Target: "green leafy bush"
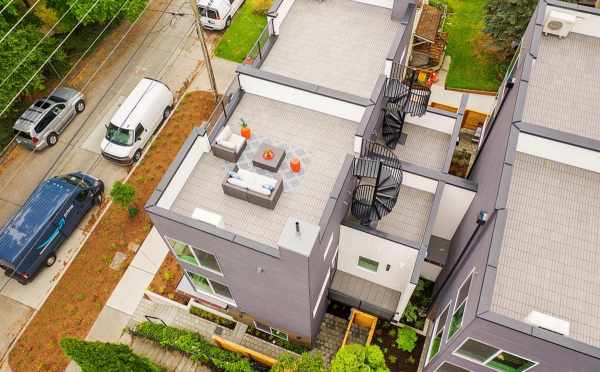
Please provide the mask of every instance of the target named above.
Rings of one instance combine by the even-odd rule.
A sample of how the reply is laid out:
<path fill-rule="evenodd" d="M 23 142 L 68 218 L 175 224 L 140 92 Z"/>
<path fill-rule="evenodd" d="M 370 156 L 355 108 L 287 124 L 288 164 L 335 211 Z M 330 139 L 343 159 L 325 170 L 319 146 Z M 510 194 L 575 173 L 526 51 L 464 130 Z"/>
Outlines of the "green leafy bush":
<path fill-rule="evenodd" d="M 110 193 L 110 195 L 113 201 L 124 209 L 128 209 L 135 196 L 135 189 L 132 185 L 125 183 L 121 181 L 117 181 L 113 183 Z"/>
<path fill-rule="evenodd" d="M 197 316 L 210 321 L 219 325 L 233 330 L 236 326 L 236 322 L 222 317 L 212 313 L 204 310 L 198 307 L 190 307 L 190 313 Z"/>
<path fill-rule="evenodd" d="M 249 360 L 244 358 L 237 354 L 220 348 L 211 344 L 198 334 L 193 332 L 150 322 L 144 322 L 139 324 L 131 331 L 134 335 L 148 339 L 157 342 L 163 347 L 181 352 L 189 356 L 192 360 L 203 363 L 212 365 L 218 369 L 227 372 L 253 372 L 252 365 Z"/>
<path fill-rule="evenodd" d="M 426 319 L 429 307 L 431 303 L 431 299 L 433 291 L 433 282 L 420 278 L 416 287 L 405 309 L 401 322 L 421 330 L 424 328 L 425 319 Z"/>
<path fill-rule="evenodd" d="M 412 329 L 407 327 L 403 327 L 398 330 L 397 335 L 395 342 L 398 349 L 408 352 L 412 352 L 416 346 L 416 343 L 418 338 L 416 332 Z"/>
<path fill-rule="evenodd" d="M 252 326 L 248 326 L 246 333 L 248 333 L 267 342 L 271 343 L 298 354 L 301 354 L 308 351 L 309 349 L 299 344 L 291 342 L 282 338 L 263 332 L 259 330 Z"/>
<path fill-rule="evenodd" d="M 115 344 L 99 342 L 92 342 L 84 341 L 72 338 L 62 338 L 60 345 L 64 353 L 79 365 L 84 372 L 118 371 L 145 372 L 157 372 L 164 370 L 156 365 L 146 358 L 134 354 L 128 346 L 123 344 Z"/>
<path fill-rule="evenodd" d="M 304 353 L 299 357 L 284 353 L 278 358 L 278 362 L 269 370 L 272 372 L 327 372 L 323 358 L 321 354 L 316 354 Z"/>
<path fill-rule="evenodd" d="M 372 345 L 365 346 L 357 344 L 350 344 L 342 347 L 336 354 L 331 363 L 331 372 L 365 372 L 369 371 L 382 372 L 389 372 L 389 368 L 386 366 L 384 354 L 378 346 Z"/>

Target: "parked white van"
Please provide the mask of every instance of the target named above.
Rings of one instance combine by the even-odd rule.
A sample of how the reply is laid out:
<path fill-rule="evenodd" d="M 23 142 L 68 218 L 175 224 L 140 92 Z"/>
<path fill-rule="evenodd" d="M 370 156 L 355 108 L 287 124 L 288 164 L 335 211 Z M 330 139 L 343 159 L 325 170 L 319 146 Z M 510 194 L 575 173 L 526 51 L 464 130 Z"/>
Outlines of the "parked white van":
<path fill-rule="evenodd" d="M 222 30 L 229 26 L 235 13 L 239 10 L 244 0 L 197 0 L 197 4 L 202 26 L 207 29 L 214 30 Z"/>
<path fill-rule="evenodd" d="M 137 85 L 117 110 L 110 121 L 106 126 L 106 135 L 101 144 L 102 155 L 106 158 L 121 164 L 130 164 L 139 160 L 142 154 L 143 149 L 156 130 L 169 115 L 173 105 L 174 97 L 167 85 L 160 81 L 144 77 Z"/>

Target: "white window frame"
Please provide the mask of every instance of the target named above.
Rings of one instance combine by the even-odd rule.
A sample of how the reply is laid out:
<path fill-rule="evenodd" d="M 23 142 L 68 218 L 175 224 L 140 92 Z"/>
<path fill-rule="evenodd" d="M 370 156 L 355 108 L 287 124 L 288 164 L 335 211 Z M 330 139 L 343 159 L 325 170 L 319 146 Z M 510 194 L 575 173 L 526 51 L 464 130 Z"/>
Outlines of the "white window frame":
<path fill-rule="evenodd" d="M 376 260 L 372 259 L 368 257 L 359 255 L 358 258 L 356 265 L 359 269 L 369 273 L 374 274 L 378 273 L 378 270 L 380 266 L 380 262 Z M 361 258 L 363 258 L 377 263 L 377 267 L 375 271 L 373 271 L 364 267 L 359 264 L 361 260 Z"/>
<path fill-rule="evenodd" d="M 451 363 L 447 361 L 443 361 L 434 371 L 434 372 L 438 372 L 443 365 L 447 364 L 457 368 L 460 368 L 466 371 L 471 372 L 471 370 L 462 366 L 455 364 L 456 363 Z"/>
<path fill-rule="evenodd" d="M 231 299 L 217 294 L 214 289 L 212 282 L 213 280 L 201 274 L 188 271 L 189 270 L 184 270 L 193 287 L 195 291 L 206 295 L 234 306 L 238 306 L 236 302 L 229 286 L 219 282 L 215 281 L 224 286 L 228 288 L 230 293 L 231 293 L 232 297 Z M 207 292 L 197 287 L 191 275 L 198 275 L 204 277 L 207 281 L 212 292 L 212 293 Z"/>
<path fill-rule="evenodd" d="M 470 289 L 472 285 L 475 268 L 473 268 L 468 274 L 461 284 L 458 288 L 455 299 L 454 304 L 452 315 L 450 318 L 450 325 L 448 328 L 448 336 L 445 343 L 447 343 L 457 335 L 462 328 L 469 297 Z M 450 335 L 450 327 L 452 323 L 452 320 L 457 310 L 464 302 L 463 315 L 461 319 L 460 325 L 453 335 Z M 465 300 L 459 304 L 458 302 L 459 296 L 463 286 L 470 279 L 471 279 Z"/>
<path fill-rule="evenodd" d="M 272 327 L 266 324 L 263 324 L 269 327 L 269 331 L 267 331 L 257 326 L 257 324 L 256 320 L 253 320 L 254 328 L 262 332 L 286 341 L 289 341 L 289 335 L 285 332 L 278 329 Z M 282 333 L 286 335 L 286 338 L 283 338 L 277 335 L 273 334 L 273 329 L 274 329 L 278 332 Z"/>
<path fill-rule="evenodd" d="M 530 370 L 538 365 L 540 363 L 523 356 L 513 352 L 503 349 L 497 347 L 488 343 L 472 337 L 467 337 L 461 344 L 452 351 L 452 355 L 485 367 L 491 370 L 498 371 L 498 370 L 487 365 L 491 361 L 499 355 L 504 352 L 534 363 L 532 366 L 522 371 L 525 372 Z M 461 355 L 456 353 L 468 340 L 472 340 L 480 343 L 490 347 L 498 350 L 495 353 L 483 362 L 478 361 L 478 360 Z"/>
<path fill-rule="evenodd" d="M 442 335 L 440 342 L 440 350 L 444 342 L 445 327 L 448 321 L 449 312 L 450 308 L 451 302 L 448 303 L 437 316 L 435 321 L 433 330 L 427 351 L 425 365 L 428 365 L 431 360 L 430 353 L 431 347 L 438 331 L 439 323 L 442 314 L 446 311 L 448 311 L 446 318 L 446 322 L 443 326 Z M 433 358 L 439 354 L 439 349 L 438 352 Z"/>
<path fill-rule="evenodd" d="M 323 260 L 325 261 L 327 257 L 329 251 L 332 245 L 334 238 L 334 233 L 332 233 L 328 242 L 328 244 L 324 253 Z"/>
<path fill-rule="evenodd" d="M 220 276 L 224 276 L 218 257 L 216 255 L 201 249 L 197 248 L 190 244 L 182 241 L 178 239 L 175 239 L 165 235 L 165 239 L 172 252 L 174 253 L 178 260 L 181 260 L 177 256 L 174 249 L 169 241 L 172 240 L 185 245 L 189 247 L 191 251 L 193 256 L 198 263 L 198 265 L 194 265 L 190 264 L 191 265 L 202 269 Z M 211 255 L 215 258 L 219 271 L 215 271 L 215 270 L 202 265 L 201 261 L 200 261 L 195 252 L 195 249 Z"/>
<path fill-rule="evenodd" d="M 332 257 L 331 264 L 331 268 L 333 268 L 335 263 L 336 258 L 338 257 L 339 249 L 339 245 L 338 245 Z"/>
<path fill-rule="evenodd" d="M 318 309 L 323 298 L 324 293 L 330 278 L 331 272 L 331 268 L 329 268 L 326 276 L 321 289 L 313 310 L 313 318 L 315 317 Z"/>

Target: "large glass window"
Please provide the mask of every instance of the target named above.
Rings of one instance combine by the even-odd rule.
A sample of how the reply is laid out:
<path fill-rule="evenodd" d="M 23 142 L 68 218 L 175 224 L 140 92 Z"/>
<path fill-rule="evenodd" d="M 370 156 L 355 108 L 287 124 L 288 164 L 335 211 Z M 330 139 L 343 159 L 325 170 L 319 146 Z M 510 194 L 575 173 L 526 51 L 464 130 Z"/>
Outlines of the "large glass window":
<path fill-rule="evenodd" d="M 435 323 L 429 348 L 427 358 L 427 363 L 436 356 L 439 351 L 442 341 L 448 314 L 450 304 L 448 304 L 444 310 L 437 319 Z"/>
<path fill-rule="evenodd" d="M 215 256 L 207 252 L 194 248 L 187 244 L 170 238 L 166 238 L 178 258 L 192 265 L 216 272 L 222 275 L 222 272 Z"/>
<path fill-rule="evenodd" d="M 459 290 L 455 304 L 454 310 L 449 328 L 448 339 L 451 339 L 462 326 L 463 319 L 464 313 L 466 307 L 472 276 L 472 272 L 463 283 Z"/>
<path fill-rule="evenodd" d="M 203 292 L 221 298 L 230 302 L 235 302 L 229 288 L 225 285 L 221 283 L 209 279 L 199 274 L 187 271 L 187 272 L 190 277 L 195 288 L 199 292 Z"/>
<path fill-rule="evenodd" d="M 436 372 L 470 372 L 469 370 L 455 365 L 447 362 L 443 362 L 436 370 Z"/>
<path fill-rule="evenodd" d="M 196 258 L 190 246 L 186 244 L 173 239 L 167 238 L 168 241 L 172 248 L 175 253 L 176 257 L 179 259 L 195 266 L 200 266 L 199 262 Z"/>
<path fill-rule="evenodd" d="M 379 263 L 376 261 L 366 258 L 362 256 L 359 256 L 358 265 L 360 267 L 373 272 L 377 272 Z"/>
<path fill-rule="evenodd" d="M 469 338 L 457 349 L 455 350 L 454 354 L 464 358 L 483 365 L 499 372 L 522 372 L 534 367 L 537 363 L 532 361 L 489 345 L 483 343 L 479 341 Z"/>

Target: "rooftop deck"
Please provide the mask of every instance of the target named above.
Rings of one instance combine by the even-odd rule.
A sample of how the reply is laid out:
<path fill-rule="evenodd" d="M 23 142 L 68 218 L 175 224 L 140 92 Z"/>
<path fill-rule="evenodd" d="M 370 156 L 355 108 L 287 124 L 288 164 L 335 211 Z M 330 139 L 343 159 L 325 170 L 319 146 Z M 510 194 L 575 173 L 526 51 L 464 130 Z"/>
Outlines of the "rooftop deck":
<path fill-rule="evenodd" d="M 236 166 L 209 153 L 201 158 L 170 209 L 180 214 L 191 216 L 195 208 L 201 208 L 219 214 L 224 218 L 225 228 L 229 231 L 270 246 L 276 246 L 281 232 L 288 218 L 294 217 L 309 223 L 318 224 L 333 186 L 342 166 L 345 156 L 353 151 L 354 135 L 357 123 L 250 94 L 245 94 L 228 123 L 235 131 L 239 126 L 240 118 L 244 118 L 251 128 L 253 135 L 238 163 L 240 168 L 254 169 L 250 160 L 263 141 L 286 148 L 287 154 L 278 173 L 289 169 L 288 163 L 291 156 L 299 156 L 302 162 L 302 172 L 288 181 L 284 181 L 284 191 L 273 211 L 224 194 L 221 183 L 229 170 Z"/>
<path fill-rule="evenodd" d="M 398 200 L 392 211 L 378 222 L 377 226 L 377 230 L 390 234 L 415 242 L 420 242 L 423 238 L 426 227 L 433 202 L 433 194 L 407 186 L 401 185 Z"/>
<path fill-rule="evenodd" d="M 523 113 L 523 121 L 580 136 L 600 140 L 600 126 L 597 121 L 600 116 L 600 106 L 598 102 L 600 95 L 600 75 L 597 70 L 600 65 L 600 39 L 575 33 L 572 33 L 563 39 L 551 36 L 541 36 L 538 57 L 532 68 L 527 91 L 527 96 Z"/>
<path fill-rule="evenodd" d="M 424 167 L 436 170 L 442 170 L 444 165 L 452 137 L 448 134 L 420 126 L 414 125 L 407 122 L 404 124 L 403 133 L 407 135 L 405 144 L 398 144 L 393 152 L 400 160 Z"/>
<path fill-rule="evenodd" d="M 398 22 L 391 20 L 391 10 L 356 2 L 351 0 L 296 0 L 282 24 L 278 38 L 261 68 L 266 71 L 367 98 L 369 98 L 379 76 L 384 70 L 385 59 L 399 31 L 405 27 Z"/>
<path fill-rule="evenodd" d="M 513 167 L 512 181 L 507 204 L 508 215 L 498 265 L 491 310 L 514 319 L 524 320 L 532 309 L 570 322 L 570 338 L 600 348 L 600 279 L 598 275 L 600 238 L 600 174 L 518 152 Z"/>

